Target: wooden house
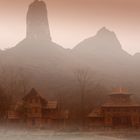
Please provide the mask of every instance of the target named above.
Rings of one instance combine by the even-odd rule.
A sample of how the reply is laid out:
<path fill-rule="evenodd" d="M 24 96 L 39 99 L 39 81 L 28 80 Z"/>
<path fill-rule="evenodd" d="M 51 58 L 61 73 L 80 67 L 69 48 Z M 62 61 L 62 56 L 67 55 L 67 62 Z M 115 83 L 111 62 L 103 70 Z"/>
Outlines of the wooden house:
<path fill-rule="evenodd" d="M 23 97 L 22 101 L 22 105 L 18 106 L 18 109 L 11 108 L 8 112 L 8 121 L 12 121 L 16 120 L 17 123 L 22 121 L 25 125 L 31 128 L 60 128 L 61 125 L 61 128 L 64 124 L 66 119 L 68 119 L 68 115 L 70 115 L 65 110 L 61 110 L 57 101 L 49 101 L 44 98 L 34 89 L 33 89 L 24 97 Z"/>
<path fill-rule="evenodd" d="M 92 123 L 92 126 L 96 126 L 97 124 L 105 127 L 120 128 L 125 128 L 140 127 L 140 104 L 136 103 L 131 97 L 133 95 L 121 89 L 119 89 L 119 91 L 112 92 L 112 94 L 110 94 L 108 100 L 97 110 L 99 111 L 94 110 L 88 115 L 90 122 L 91 125 Z"/>

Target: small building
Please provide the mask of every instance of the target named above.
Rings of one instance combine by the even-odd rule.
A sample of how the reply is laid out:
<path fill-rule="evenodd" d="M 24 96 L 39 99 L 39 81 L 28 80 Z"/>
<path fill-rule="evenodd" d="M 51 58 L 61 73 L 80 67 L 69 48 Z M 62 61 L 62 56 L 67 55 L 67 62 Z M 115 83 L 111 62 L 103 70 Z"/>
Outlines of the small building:
<path fill-rule="evenodd" d="M 60 109 L 57 101 L 48 101 L 44 98 L 34 89 L 32 89 L 24 98 L 23 96 L 22 102 L 23 103 L 18 106 L 17 104 L 8 111 L 8 122 L 16 122 L 17 124 L 20 122 L 21 122 L 30 128 L 59 128 L 60 125 L 62 127 L 64 124 L 66 119 L 68 119 L 68 115 L 65 110 L 62 110 Z"/>
<path fill-rule="evenodd" d="M 42 97 L 41 97 L 35 89 L 32 89 L 23 99 L 23 107 L 26 113 L 25 116 L 26 114 L 26 119 L 25 117 L 26 122 L 29 127 L 42 127 L 43 123 L 43 113 L 45 108 L 47 104 L 47 101 Z"/>
<path fill-rule="evenodd" d="M 112 92 L 112 94 L 110 94 L 108 100 L 97 110 L 99 111 L 93 110 L 88 116 L 88 117 L 92 126 L 97 126 L 97 123 L 99 126 L 99 124 L 105 127 L 118 128 L 128 128 L 133 127 L 137 128 L 140 127 L 140 104 L 136 103 L 131 97 L 133 95 L 127 92 L 122 89 L 117 90 L 119 91 Z"/>
<path fill-rule="evenodd" d="M 7 113 L 7 119 L 8 117 L 7 123 L 11 124 L 15 124 L 19 123 L 20 119 L 18 118 L 20 118 L 18 110 L 18 108 L 17 104 L 13 104 L 12 106 L 11 104 L 9 111 Z"/>
<path fill-rule="evenodd" d="M 89 127 L 88 125 L 89 128 L 94 128 L 94 127 L 98 128 L 102 127 L 104 122 L 104 118 L 101 108 L 96 108 L 98 109 L 94 109 L 88 116 L 89 119 L 88 120 Z"/>

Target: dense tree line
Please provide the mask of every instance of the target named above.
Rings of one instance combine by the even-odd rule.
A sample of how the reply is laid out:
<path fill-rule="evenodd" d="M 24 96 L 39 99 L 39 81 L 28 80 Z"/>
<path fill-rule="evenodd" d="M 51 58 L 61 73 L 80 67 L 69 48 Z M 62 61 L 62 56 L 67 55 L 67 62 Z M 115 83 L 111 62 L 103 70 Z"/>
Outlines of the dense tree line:
<path fill-rule="evenodd" d="M 6 119 L 7 115 L 7 112 L 10 107 L 11 103 L 11 99 L 9 95 L 8 96 L 0 86 L 0 121 L 2 122 Z"/>

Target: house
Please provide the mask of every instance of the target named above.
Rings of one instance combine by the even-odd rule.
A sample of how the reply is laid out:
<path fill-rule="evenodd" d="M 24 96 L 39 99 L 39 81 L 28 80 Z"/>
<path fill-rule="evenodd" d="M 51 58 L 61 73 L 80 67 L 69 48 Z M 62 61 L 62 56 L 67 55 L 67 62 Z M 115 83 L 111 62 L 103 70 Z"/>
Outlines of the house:
<path fill-rule="evenodd" d="M 92 110 L 92 111 L 88 116 L 89 120 L 88 118 L 88 125 L 89 123 L 88 127 L 90 128 L 94 128 L 94 127 L 98 128 L 102 127 L 104 122 L 104 118 L 101 108 L 99 108 Z"/>
<path fill-rule="evenodd" d="M 20 117 L 18 110 L 18 106 L 19 104 L 18 103 L 16 104 L 11 105 L 8 112 L 7 113 L 7 119 L 8 117 L 7 122 L 9 124 L 14 124 L 21 123 L 19 121 L 21 120 L 19 119 Z"/>
<path fill-rule="evenodd" d="M 61 110 L 57 101 L 49 101 L 44 98 L 34 89 L 32 89 L 26 96 L 22 98 L 22 103 L 20 106 L 16 105 L 15 104 L 16 108 L 11 108 L 8 112 L 8 122 L 21 122 L 27 126 L 31 128 L 58 128 L 63 126 L 65 122 L 68 118 L 69 113 L 65 110 Z"/>
<path fill-rule="evenodd" d="M 95 126 L 95 127 L 99 125 L 101 126 L 115 128 L 130 128 L 134 127 L 136 128 L 140 127 L 140 105 L 131 98 L 132 94 L 131 94 L 124 90 L 120 88 L 119 90 L 112 92 L 109 96 L 108 100 L 99 108 L 94 110 L 88 115 L 89 121 L 90 126 Z"/>
<path fill-rule="evenodd" d="M 44 119 L 43 121 L 43 112 L 47 104 L 47 102 L 44 98 L 40 96 L 38 92 L 34 89 L 32 89 L 23 99 L 23 107 L 25 108 L 26 114 L 26 122 L 29 127 L 42 127 Z"/>

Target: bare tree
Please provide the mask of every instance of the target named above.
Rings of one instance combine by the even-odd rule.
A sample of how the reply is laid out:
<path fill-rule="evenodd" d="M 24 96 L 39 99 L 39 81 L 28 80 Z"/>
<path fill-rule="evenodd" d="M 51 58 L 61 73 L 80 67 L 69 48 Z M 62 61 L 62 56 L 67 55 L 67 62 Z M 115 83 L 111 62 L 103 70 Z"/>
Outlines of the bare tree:
<path fill-rule="evenodd" d="M 19 82 L 21 89 L 22 95 L 25 96 L 28 91 L 29 87 L 30 89 L 31 80 L 31 76 L 30 78 L 26 71 L 22 68 L 20 68 L 18 73 L 19 75 Z"/>
<path fill-rule="evenodd" d="M 18 75 L 18 74 L 15 68 L 11 66 L 7 65 L 2 65 L 0 71 L 0 82 L 2 87 L 9 96 L 11 96 L 11 102 L 14 97 L 15 92 L 16 94 L 17 88 L 19 88 L 18 83 L 18 79 L 17 81 Z"/>
<path fill-rule="evenodd" d="M 8 97 L 4 92 L 4 91 L 0 86 L 0 123 L 5 121 L 7 113 L 7 111 L 9 107 L 10 104 L 9 103 L 10 101 Z"/>
<path fill-rule="evenodd" d="M 0 84 L 7 94 L 11 97 L 11 101 L 14 100 L 21 95 L 25 95 L 29 86 L 29 82 L 31 78 L 30 79 L 27 73 L 28 72 L 25 72 L 23 68 L 16 67 L 9 65 L 1 65 L 0 70 Z"/>
<path fill-rule="evenodd" d="M 81 120 L 81 124 L 84 129 L 85 123 L 85 116 L 86 118 L 85 113 L 85 100 L 86 96 L 85 98 L 87 91 L 88 93 L 88 88 L 89 88 L 91 83 L 92 83 L 91 77 L 89 75 L 89 70 L 87 69 L 79 69 L 75 71 L 75 74 L 76 80 L 79 86 L 80 94 L 80 104 L 81 112 L 80 110 L 81 114 L 80 112 Z"/>

